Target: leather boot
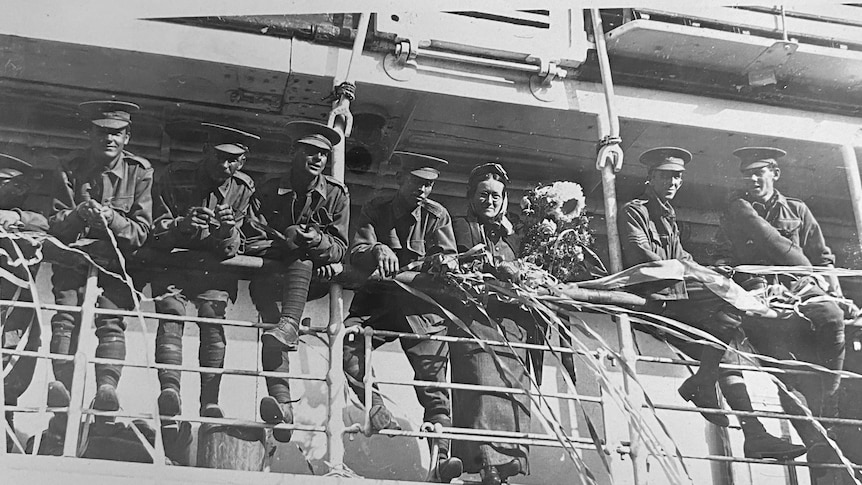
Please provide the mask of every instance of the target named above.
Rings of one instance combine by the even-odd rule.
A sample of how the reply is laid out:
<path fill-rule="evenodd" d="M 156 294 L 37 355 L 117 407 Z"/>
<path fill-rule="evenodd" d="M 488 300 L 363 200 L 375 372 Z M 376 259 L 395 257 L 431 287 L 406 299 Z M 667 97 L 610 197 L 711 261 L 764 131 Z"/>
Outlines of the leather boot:
<path fill-rule="evenodd" d="M 445 454 L 439 454 L 437 464 L 437 474 L 441 483 L 449 483 L 454 479 L 460 477 L 463 472 L 463 464 L 460 458 L 456 457 L 451 457 Z"/>
<path fill-rule="evenodd" d="M 261 400 L 259 408 L 261 419 L 268 424 L 278 424 L 282 423 L 291 424 L 295 423 L 291 403 L 278 403 L 274 397 L 266 396 Z M 289 442 L 292 436 L 293 429 L 273 428 L 273 437 L 280 442 Z"/>
<path fill-rule="evenodd" d="M 47 399 L 47 407 L 67 407 L 70 402 L 70 394 L 65 385 L 60 381 L 54 381 L 49 383 Z"/>
<path fill-rule="evenodd" d="M 175 416 L 181 413 L 181 398 L 177 390 L 170 388 L 162 390 L 157 400 L 159 412 L 163 416 Z"/>
<path fill-rule="evenodd" d="M 224 418 L 225 416 L 223 411 L 220 406 L 216 403 L 207 403 L 201 407 L 200 412 L 201 417 L 219 418 Z"/>
<path fill-rule="evenodd" d="M 279 320 L 278 324 L 274 327 L 265 331 L 261 337 L 262 341 L 270 340 L 266 344 L 294 349 L 297 347 L 299 340 L 299 321 L 289 316 L 282 315 Z"/>
<path fill-rule="evenodd" d="M 692 402 L 697 408 L 721 409 L 714 383 L 707 385 L 702 385 L 696 379 L 694 375 L 685 380 L 678 390 L 679 394 L 684 400 Z M 729 427 L 729 420 L 727 416 L 722 414 L 705 413 L 701 413 L 706 420 L 718 426 L 725 427 Z"/>
<path fill-rule="evenodd" d="M 373 405 L 370 410 L 370 420 L 372 431 L 377 432 L 386 429 L 394 429 L 398 430 L 402 429 L 389 410 L 384 405 Z"/>
<path fill-rule="evenodd" d="M 805 454 L 807 450 L 805 446 L 801 445 L 796 445 L 772 435 L 764 431 L 764 432 L 745 437 L 744 446 L 744 455 L 746 458 L 765 459 L 773 459 L 781 461 L 789 460 Z"/>
<path fill-rule="evenodd" d="M 119 410 L 119 403 L 115 387 L 110 384 L 103 384 L 99 386 L 93 402 L 93 409 L 103 411 L 115 411 Z"/>

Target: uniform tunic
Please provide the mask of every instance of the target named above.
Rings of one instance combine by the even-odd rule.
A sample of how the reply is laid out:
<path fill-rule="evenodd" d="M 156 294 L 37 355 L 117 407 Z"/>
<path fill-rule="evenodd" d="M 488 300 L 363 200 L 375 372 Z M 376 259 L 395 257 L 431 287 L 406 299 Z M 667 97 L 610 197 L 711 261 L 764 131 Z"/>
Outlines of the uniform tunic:
<path fill-rule="evenodd" d="M 475 343 L 453 343 L 451 347 L 451 374 L 452 382 L 519 389 L 530 389 L 529 376 L 524 365 L 528 360 L 527 349 L 513 349 L 497 346 L 493 347 L 496 358 Z M 530 432 L 530 400 L 525 394 L 505 395 L 499 393 L 456 389 L 452 391 L 453 427 L 513 432 Z M 496 299 L 489 299 L 486 309 L 494 324 L 479 316 L 459 315 L 470 327 L 471 334 L 458 328 L 451 332 L 453 336 L 525 343 L 535 328 L 535 322 L 530 313 L 515 305 L 502 302 Z M 464 252 L 478 244 L 485 244 L 494 261 L 516 261 L 517 244 L 514 237 L 492 224 L 480 225 L 474 216 L 454 218 L 453 225 L 459 252 Z M 486 466 L 506 464 L 515 460 L 521 473 L 529 473 L 526 445 L 455 440 L 452 445 L 452 454 L 462 459 L 467 473 L 476 473 Z M 497 362 L 507 367 L 516 380 L 512 381 L 509 374 L 502 371 Z M 486 271 L 495 271 L 493 266 Z"/>
<path fill-rule="evenodd" d="M 428 200 L 414 208 L 405 206 L 396 195 L 374 198 L 363 207 L 350 249 L 350 263 L 371 273 L 377 264 L 372 252 L 375 245 L 382 244 L 392 248 L 402 266 L 434 253 L 456 253 L 456 247 L 450 215 L 444 207 L 436 202 Z M 445 320 L 432 306 L 396 288 L 375 284 L 368 284 L 356 291 L 344 326 L 369 326 L 376 329 L 415 333 L 444 335 L 446 331 Z M 416 379 L 430 381 L 445 382 L 449 353 L 448 343 L 428 340 L 400 339 L 401 346 L 414 370 Z M 414 390 L 424 410 L 424 421 L 451 426 L 450 394 L 444 389 L 417 386 Z M 360 399 L 364 400 L 365 350 L 363 339 L 352 334 L 345 340 L 344 367 L 349 383 Z M 374 349 L 395 338 L 375 336 L 372 343 Z M 372 405 L 384 404 L 376 389 L 372 396 Z M 448 452 L 448 440 L 440 440 L 440 448 Z"/>
<path fill-rule="evenodd" d="M 626 268 L 642 263 L 652 261 L 676 259 L 683 261 L 693 261 L 692 256 L 682 248 L 673 208 L 668 202 L 659 199 L 650 189 L 644 195 L 625 204 L 619 222 L 623 261 Z M 700 284 L 680 282 L 668 287 L 663 282 L 661 287 L 646 285 L 631 290 L 655 300 L 666 300 L 662 314 L 711 333 L 726 343 L 738 336 L 737 332 L 741 321 L 734 308 Z"/>
<path fill-rule="evenodd" d="M 116 266 L 117 260 L 105 229 L 90 228 L 75 210 L 78 205 L 91 199 L 113 209 L 113 217 L 108 226 L 121 251 L 132 251 L 141 247 L 149 235 L 152 224 L 152 197 L 153 169 L 147 160 L 124 151 L 109 168 L 92 162 L 87 153 L 61 166 L 53 193 L 53 212 L 49 218 L 50 232 L 63 242 L 70 243 L 82 238 L 94 238 L 98 242 L 83 249 L 100 262 Z M 97 357 L 120 359 L 125 357 L 124 321 L 122 317 L 98 314 L 95 318 L 96 334 L 100 341 L 95 353 Z M 62 305 L 81 305 L 87 274 L 75 268 L 53 272 L 52 280 L 55 303 Z M 80 323 L 75 314 L 60 311 L 52 319 L 53 334 L 51 344 L 51 352 L 73 354 L 77 344 L 72 338 L 72 330 Z M 134 305 L 131 294 L 124 283 L 100 273 L 99 284 L 103 291 L 96 303 L 101 308 L 133 309 Z M 119 367 L 99 364 L 96 368 L 97 383 L 116 384 L 119 378 Z M 64 362 L 54 361 L 55 376 L 70 388 L 71 366 Z"/>
<path fill-rule="evenodd" d="M 223 259 L 231 258 L 238 253 L 242 240 L 241 228 L 250 209 L 250 203 L 254 190 L 254 183 L 249 176 L 241 172 L 237 172 L 220 185 L 215 184 L 200 164 L 171 166 L 166 173 L 157 180 L 154 191 L 156 199 L 155 218 L 151 244 L 159 249 L 187 248 L 207 251 Z M 163 294 L 167 286 L 172 284 L 185 291 L 186 297 L 191 299 L 200 298 L 223 301 L 236 299 L 237 277 L 229 274 L 202 275 L 196 272 L 174 273 L 170 278 L 158 277 L 154 278 L 154 294 Z M 215 232 L 215 228 L 197 229 L 190 233 L 182 233 L 177 224 L 178 218 L 185 216 L 192 207 L 204 207 L 217 212 L 217 205 L 228 205 L 233 211 L 235 224 L 228 234 L 222 235 Z"/>

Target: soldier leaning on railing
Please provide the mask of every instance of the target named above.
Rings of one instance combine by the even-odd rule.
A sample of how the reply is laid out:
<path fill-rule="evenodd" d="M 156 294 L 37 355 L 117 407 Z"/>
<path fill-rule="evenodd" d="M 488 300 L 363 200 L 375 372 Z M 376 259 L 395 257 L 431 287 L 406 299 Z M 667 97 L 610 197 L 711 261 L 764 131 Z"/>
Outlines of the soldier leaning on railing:
<path fill-rule="evenodd" d="M 639 160 L 648 167 L 647 183 L 643 196 L 636 198 L 623 206 L 619 222 L 623 259 L 626 267 L 650 261 L 677 259 L 694 263 L 692 256 L 682 247 L 673 207 L 670 203 L 681 186 L 685 165 L 691 161 L 691 152 L 675 147 L 661 147 L 645 151 Z M 744 337 L 740 328 L 741 318 L 738 311 L 701 284 L 680 282 L 673 287 L 665 288 L 650 297 L 660 304 L 653 311 L 709 333 L 723 342 L 733 345 Z M 669 338 L 676 346 L 700 360 L 700 365 L 696 374 L 685 380 L 679 391 L 680 396 L 701 408 L 720 408 L 715 388 L 717 380 L 728 403 L 735 411 L 753 411 L 747 389 L 740 373 L 724 371 L 718 365 L 730 357 L 725 349 L 704 345 L 693 345 L 680 339 Z M 806 447 L 792 444 L 769 434 L 757 418 L 744 416 L 740 421 L 745 438 L 744 453 L 747 458 L 791 459 L 805 453 Z M 723 414 L 705 413 L 705 418 L 720 426 L 728 426 L 730 420 Z"/>
<path fill-rule="evenodd" d="M 249 152 L 249 146 L 260 137 L 237 129 L 210 123 L 176 123 L 168 127 L 174 137 L 183 137 L 183 127 L 191 128 L 192 135 L 204 131 L 203 158 L 200 163 L 171 165 L 157 180 L 154 190 L 154 227 L 150 245 L 165 250 L 181 248 L 204 250 L 224 260 L 237 254 L 241 244 L 241 228 L 247 216 L 254 189 L 253 179 L 241 171 Z M 188 303 L 194 303 L 199 317 L 224 319 L 227 304 L 236 300 L 238 289 L 238 275 L 228 272 L 207 273 L 191 270 L 159 272 L 150 278 L 157 313 L 186 316 Z M 157 332 L 155 359 L 157 363 L 182 365 L 182 339 L 184 322 L 161 319 Z M 201 367 L 223 368 L 227 343 L 223 325 L 199 322 L 200 336 L 199 363 Z M 158 373 L 161 391 L 158 400 L 159 414 L 171 416 L 181 413 L 180 370 L 160 369 Z M 221 374 L 201 373 L 200 416 L 221 418 L 225 415 L 218 404 Z"/>
<path fill-rule="evenodd" d="M 338 132 L 323 124 L 301 121 L 289 123 L 284 130 L 292 141 L 289 157 L 289 169 L 282 177 L 260 186 L 252 203 L 252 213 L 244 230 L 248 239 L 244 253 L 280 261 L 285 265 L 284 276 L 277 279 L 268 274 L 260 274 L 250 282 L 249 292 L 263 322 L 276 325 L 261 335 L 263 371 L 289 372 L 289 352 L 296 350 L 299 340 L 299 326 L 308 295 L 313 272 L 327 279 L 332 273 L 330 265 L 341 262 L 346 251 L 349 214 L 349 197 L 346 185 L 334 178 L 323 174 L 334 146 L 343 140 Z M 294 419 L 288 378 L 283 377 L 266 377 L 268 395 L 261 400 L 259 409 L 262 420 L 272 424 L 284 423 L 292 424 Z M 273 433 L 276 440 L 284 442 L 291 440 L 292 430 L 276 428 Z"/>
<path fill-rule="evenodd" d="M 787 266 L 833 266 L 835 258 L 827 244 L 818 223 L 805 203 L 801 200 L 785 197 L 773 186 L 782 174 L 777 161 L 787 153 L 781 149 L 765 147 L 744 147 L 733 152 L 740 160 L 742 190 L 732 196 L 721 221 L 716 252 L 721 264 L 735 265 L 744 264 Z M 777 322 L 773 319 L 745 318 L 744 325 L 753 345 L 767 355 L 781 359 L 812 361 L 834 371 L 842 371 L 845 357 L 844 312 L 834 297 L 841 297 L 841 290 L 837 278 L 802 277 L 770 275 L 763 277 L 739 273 L 734 277 L 749 290 L 761 289 L 768 283 L 785 288 L 799 297 L 798 312 L 808 320 L 794 319 Z M 838 417 L 840 374 L 821 374 L 813 378 L 782 374 L 776 375 L 790 389 L 804 394 L 813 415 L 829 418 Z M 808 460 L 812 462 L 838 462 L 838 456 L 822 435 L 811 423 L 793 420 L 793 424 L 808 447 Z M 803 410 L 783 391 L 779 395 L 783 408 L 791 414 L 804 414 Z M 775 331 L 781 332 L 783 338 L 775 338 Z"/>
<path fill-rule="evenodd" d="M 131 112 L 140 108 L 135 104 L 115 101 L 94 101 L 80 104 L 81 112 L 89 121 L 90 149 L 62 166 L 57 174 L 57 183 L 53 190 L 53 206 L 50 218 L 50 233 L 64 243 L 73 243 L 85 237 L 96 241 L 81 248 L 96 261 L 107 265 L 108 269 L 119 271 L 116 249 L 126 253 L 139 249 L 145 242 L 152 227 L 152 196 L 153 170 L 149 162 L 124 150 L 131 137 Z M 114 315 L 98 314 L 95 318 L 97 342 L 95 356 L 100 358 L 125 360 L 126 351 L 124 318 Z M 87 274 L 78 267 L 59 269 L 55 267 L 52 278 L 55 302 L 60 305 L 81 306 Z M 52 320 L 51 352 L 69 355 L 74 354 L 78 346 L 76 331 L 81 327 L 80 314 L 59 310 Z M 116 389 L 121 373 L 121 365 L 95 364 L 97 391 L 93 407 L 106 412 L 120 409 Z M 97 307 L 112 309 L 134 309 L 133 295 L 125 282 L 100 272 L 97 280 L 102 291 L 97 301 Z M 71 362 L 53 360 L 55 381 L 49 385 L 48 406 L 68 406 L 73 367 Z"/>

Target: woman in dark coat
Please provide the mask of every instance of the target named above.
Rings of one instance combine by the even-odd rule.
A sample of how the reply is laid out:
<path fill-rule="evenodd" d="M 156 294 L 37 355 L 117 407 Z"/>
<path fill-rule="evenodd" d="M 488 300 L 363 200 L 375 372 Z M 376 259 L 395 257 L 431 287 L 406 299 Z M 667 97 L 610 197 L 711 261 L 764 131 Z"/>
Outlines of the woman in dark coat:
<path fill-rule="evenodd" d="M 471 172 L 468 184 L 468 215 L 452 220 L 459 252 L 464 252 L 478 244 L 484 244 L 489 257 L 483 270 L 497 275 L 499 279 L 512 279 L 511 265 L 505 264 L 516 259 L 517 244 L 514 240 L 512 226 L 505 216 L 506 206 L 506 187 L 509 181 L 505 170 L 498 164 L 491 163 L 478 166 Z M 525 365 L 528 359 L 526 349 L 512 349 L 508 347 L 493 346 L 496 357 L 474 343 L 451 344 L 451 373 L 453 382 L 489 386 L 529 389 L 530 382 Z M 452 390 L 453 426 L 463 428 L 525 433 L 530 431 L 530 398 L 524 394 L 509 395 L 493 392 L 465 390 Z M 453 441 L 452 454 L 462 459 L 466 473 L 479 472 L 483 483 L 494 485 L 507 482 L 509 476 L 529 473 L 527 446 L 497 442 Z M 525 342 L 529 333 L 535 326 L 532 316 L 515 304 L 505 303 L 491 297 L 485 307 L 493 323 L 473 312 L 461 320 L 468 324 L 473 335 L 457 328 L 455 336 L 474 337 L 495 341 Z M 505 365 L 510 372 L 503 371 L 499 364 Z"/>

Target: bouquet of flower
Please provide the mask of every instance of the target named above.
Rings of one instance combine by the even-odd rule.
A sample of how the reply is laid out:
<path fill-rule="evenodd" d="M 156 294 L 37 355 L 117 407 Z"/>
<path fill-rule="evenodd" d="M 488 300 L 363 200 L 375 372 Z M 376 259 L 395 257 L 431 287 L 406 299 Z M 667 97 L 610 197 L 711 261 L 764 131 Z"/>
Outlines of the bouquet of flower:
<path fill-rule="evenodd" d="M 549 185 L 539 185 L 528 192 L 521 201 L 522 216 L 516 230 L 522 238 L 519 259 L 543 269 L 562 282 L 579 281 L 592 278 L 595 274 L 595 269 L 604 272 L 601 262 L 592 250 L 595 241 L 589 226 L 589 218 L 584 214 L 585 196 L 580 185 L 573 182 L 559 181 Z"/>

